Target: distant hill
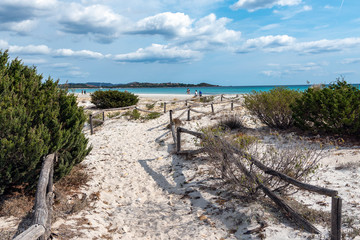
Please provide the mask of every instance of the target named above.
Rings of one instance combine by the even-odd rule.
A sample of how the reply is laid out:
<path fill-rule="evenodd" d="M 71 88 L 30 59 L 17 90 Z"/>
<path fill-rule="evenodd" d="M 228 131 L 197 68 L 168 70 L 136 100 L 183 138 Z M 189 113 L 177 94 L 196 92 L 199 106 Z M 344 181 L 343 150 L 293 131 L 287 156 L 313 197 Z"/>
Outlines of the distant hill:
<path fill-rule="evenodd" d="M 98 82 L 89 82 L 87 83 L 75 83 L 59 84 L 60 87 L 65 88 L 65 87 L 70 88 L 123 88 L 150 88 L 171 87 L 219 87 L 219 85 L 214 85 L 206 83 L 194 84 L 174 83 L 168 82 L 170 83 L 149 83 L 133 82 L 125 84 L 117 84 Z"/>

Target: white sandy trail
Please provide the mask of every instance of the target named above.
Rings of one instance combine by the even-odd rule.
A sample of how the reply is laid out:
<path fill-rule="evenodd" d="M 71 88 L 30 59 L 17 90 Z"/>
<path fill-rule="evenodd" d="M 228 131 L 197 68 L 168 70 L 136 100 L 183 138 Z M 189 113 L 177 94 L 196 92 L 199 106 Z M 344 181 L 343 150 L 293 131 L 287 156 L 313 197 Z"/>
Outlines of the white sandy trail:
<path fill-rule="evenodd" d="M 169 116 L 165 115 L 158 119 L 143 123 L 138 123 L 122 120 L 112 120 L 106 121 L 104 126 L 97 130 L 94 135 L 89 136 L 93 150 L 84 162 L 89 170 L 94 176 L 85 190 L 88 196 L 92 193 L 100 192 L 99 200 L 95 202 L 94 209 L 83 211 L 70 218 L 74 220 L 88 221 L 88 227 L 68 226 L 68 231 L 81 231 L 82 235 L 76 239 L 108 238 L 113 239 L 219 239 L 227 235 L 227 231 L 215 228 L 199 219 L 200 213 L 192 205 L 188 199 L 180 200 L 181 194 L 185 192 L 185 188 L 177 187 L 182 183 L 176 182 L 167 182 L 173 180 L 185 181 L 182 176 L 177 176 L 171 166 L 174 160 L 170 153 L 167 145 L 156 143 L 155 139 L 171 141 L 170 135 L 168 130 L 164 128 Z M 53 225 L 53 230 L 64 222 L 60 221 Z M 168 181 L 164 176 L 164 172 L 168 173 Z M 158 171 L 163 171 L 159 175 Z M 67 223 L 71 222 L 68 218 Z"/>

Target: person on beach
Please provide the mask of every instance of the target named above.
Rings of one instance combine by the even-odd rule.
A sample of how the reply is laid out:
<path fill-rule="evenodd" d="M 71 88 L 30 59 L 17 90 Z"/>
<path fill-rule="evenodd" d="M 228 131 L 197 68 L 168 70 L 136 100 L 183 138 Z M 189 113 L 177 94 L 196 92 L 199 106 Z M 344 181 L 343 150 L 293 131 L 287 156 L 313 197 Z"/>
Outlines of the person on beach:
<path fill-rule="evenodd" d="M 202 97 L 202 93 L 200 89 L 199 92 L 199 96 Z"/>
<path fill-rule="evenodd" d="M 190 90 L 191 89 L 187 88 L 187 94 L 190 94 Z"/>
<path fill-rule="evenodd" d="M 195 97 L 197 97 L 197 94 L 198 96 L 197 90 L 195 90 Z"/>

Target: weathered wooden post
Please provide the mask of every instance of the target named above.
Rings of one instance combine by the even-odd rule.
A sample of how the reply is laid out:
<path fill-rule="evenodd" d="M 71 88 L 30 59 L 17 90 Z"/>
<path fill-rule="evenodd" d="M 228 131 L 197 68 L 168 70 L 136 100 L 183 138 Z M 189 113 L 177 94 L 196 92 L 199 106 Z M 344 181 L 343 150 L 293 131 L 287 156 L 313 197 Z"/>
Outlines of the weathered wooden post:
<path fill-rule="evenodd" d="M 181 150 L 181 129 L 179 126 L 177 129 L 177 135 L 176 150 L 178 154 Z"/>
<path fill-rule="evenodd" d="M 190 107 L 188 110 L 187 121 L 190 121 Z"/>
<path fill-rule="evenodd" d="M 342 199 L 338 196 L 334 196 L 336 197 L 332 197 L 331 217 L 331 240 L 341 240 L 341 217 Z"/>
<path fill-rule="evenodd" d="M 221 94 L 221 101 L 223 101 L 223 94 Z"/>
<path fill-rule="evenodd" d="M 166 113 L 166 102 L 164 102 L 164 113 Z"/>
<path fill-rule="evenodd" d="M 214 107 L 212 102 L 211 104 L 212 114 L 214 114 Z"/>
<path fill-rule="evenodd" d="M 185 100 L 185 106 L 189 105 L 188 104 L 187 100 Z"/>
<path fill-rule="evenodd" d="M 233 101 L 231 101 L 231 111 L 233 111 Z"/>
<path fill-rule="evenodd" d="M 102 115 L 103 123 L 105 120 L 105 110 L 104 112 L 103 110 Z"/>
<path fill-rule="evenodd" d="M 173 110 L 171 110 L 169 111 L 170 119 L 170 124 L 174 123 L 173 122 L 172 114 Z"/>
<path fill-rule="evenodd" d="M 93 119 L 92 121 L 93 116 L 91 113 L 89 116 L 90 123 L 90 127 L 91 135 L 93 134 Z"/>

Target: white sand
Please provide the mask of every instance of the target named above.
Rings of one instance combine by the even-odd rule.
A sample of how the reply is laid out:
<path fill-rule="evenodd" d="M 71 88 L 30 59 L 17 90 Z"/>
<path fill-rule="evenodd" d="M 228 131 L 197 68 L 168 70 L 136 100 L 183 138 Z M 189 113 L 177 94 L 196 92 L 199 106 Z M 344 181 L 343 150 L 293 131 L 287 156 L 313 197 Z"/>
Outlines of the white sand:
<path fill-rule="evenodd" d="M 257 203 L 248 204 L 242 203 L 215 188 L 208 188 L 217 182 L 210 179 L 208 173 L 211 169 L 207 162 L 197 159 L 190 160 L 172 154 L 174 150 L 173 141 L 169 131 L 165 128 L 169 120 L 168 113 L 159 118 L 144 122 L 121 119 L 107 120 L 103 126 L 96 128 L 94 136 L 87 134 L 93 149 L 83 162 L 93 178 L 78 194 L 85 193 L 89 196 L 94 193 L 99 194 L 99 199 L 91 204 L 93 208 L 85 209 L 65 219 L 61 219 L 53 223 L 52 230 L 60 236 L 56 239 L 68 239 L 67 234 L 75 234 L 74 239 L 261 239 L 256 235 L 245 235 L 245 231 L 259 227 L 258 219 L 265 220 L 269 226 L 265 228 L 265 239 L 329 239 L 329 228 L 315 225 L 322 231 L 322 235 L 312 235 L 299 230 L 285 219 L 279 219 L 277 215 L 266 210 Z M 323 165 L 316 176 L 311 180 L 312 184 L 338 190 L 343 200 L 343 218 L 355 218 L 355 224 L 359 226 L 360 206 L 360 185 L 359 181 L 360 167 L 355 167 L 348 170 L 335 170 L 335 166 L 344 161 L 359 161 L 360 149 L 333 149 L 328 157 L 323 159 Z M 302 202 L 314 208 L 330 211 L 329 198 L 301 192 L 296 195 Z M 204 117 L 200 120 L 186 121 L 186 113 L 182 117 L 185 128 L 196 130 L 201 126 L 209 125 L 218 121 L 211 116 Z M 184 135 L 184 150 L 193 147 L 193 139 L 188 135 Z M 178 116 L 182 112 L 175 112 L 174 118 Z M 209 107 L 198 110 L 210 111 Z M 174 96 L 169 97 L 165 100 L 173 100 Z M 327 206 L 320 205 L 323 200 Z M 222 107 L 216 105 L 216 110 Z"/>

